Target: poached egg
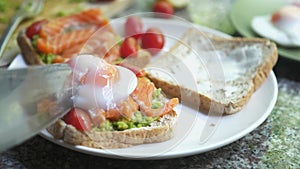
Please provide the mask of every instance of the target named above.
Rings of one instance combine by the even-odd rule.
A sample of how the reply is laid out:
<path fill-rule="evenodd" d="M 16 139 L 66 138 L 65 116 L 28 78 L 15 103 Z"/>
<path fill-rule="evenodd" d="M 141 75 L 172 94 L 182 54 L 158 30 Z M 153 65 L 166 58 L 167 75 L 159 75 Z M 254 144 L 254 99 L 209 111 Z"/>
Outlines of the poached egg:
<path fill-rule="evenodd" d="M 251 26 L 254 31 L 258 34 L 263 37 L 268 38 L 274 41 L 278 44 L 287 47 L 300 47 L 300 6 L 296 5 L 288 5 L 282 7 L 271 15 L 261 16 L 257 16 L 252 19 Z"/>
<path fill-rule="evenodd" d="M 73 72 L 73 85 L 75 88 L 73 96 L 73 102 L 75 107 L 83 108 L 81 109 L 86 110 L 91 110 L 96 108 L 100 108 L 105 110 L 114 109 L 116 108 L 117 104 L 123 100 L 128 98 L 130 94 L 134 91 L 137 85 L 137 78 L 135 74 L 130 70 L 126 68 L 109 64 L 104 60 L 100 58 L 90 55 L 79 55 L 72 58 L 69 62 Z"/>

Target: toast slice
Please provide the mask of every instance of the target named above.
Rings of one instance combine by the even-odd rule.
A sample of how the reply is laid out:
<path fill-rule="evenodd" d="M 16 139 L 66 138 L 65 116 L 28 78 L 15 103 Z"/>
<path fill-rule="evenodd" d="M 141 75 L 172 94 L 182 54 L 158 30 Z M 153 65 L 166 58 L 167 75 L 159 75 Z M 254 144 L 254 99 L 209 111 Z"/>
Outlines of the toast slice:
<path fill-rule="evenodd" d="M 57 139 L 61 139 L 68 143 L 75 145 L 81 145 L 94 148 L 102 149 L 125 148 L 140 144 L 144 144 L 151 143 L 167 141 L 173 137 L 173 127 L 177 120 L 177 116 L 175 110 L 172 113 L 162 116 L 159 121 L 154 121 L 148 126 L 139 128 L 135 128 L 121 131 L 101 131 L 93 130 L 86 132 L 79 131 L 73 126 L 65 123 L 64 121 L 60 119 L 48 128 L 47 129 L 48 132 L 53 135 L 53 137 Z"/>
<path fill-rule="evenodd" d="M 121 73 L 118 74 L 113 70 L 118 69 L 93 55 L 82 55 L 72 58 L 69 64 L 73 71 L 66 80 L 63 89 L 72 89 L 72 95 L 70 99 L 74 104 L 71 110 L 63 117 L 51 126 L 47 128 L 48 132 L 56 139 L 61 139 L 70 144 L 87 146 L 94 148 L 124 148 L 139 144 L 159 142 L 165 141 L 171 139 L 173 135 L 173 127 L 177 119 L 177 114 L 174 109 L 179 102 L 178 98 L 167 99 L 155 85 L 149 79 L 144 76 L 138 76 L 135 89 L 121 98 L 111 93 L 115 92 L 119 95 L 124 93 L 118 90 L 113 91 L 113 85 L 118 83 L 123 82 L 122 87 L 125 91 L 124 80 L 118 75 L 125 75 Z M 51 99 L 46 98 L 41 100 L 37 110 L 40 112 L 50 112 L 47 110 L 52 108 Z M 95 83 L 96 79 L 104 80 L 98 77 L 110 78 L 106 84 Z M 95 76 L 93 71 L 101 69 L 100 76 Z M 92 80 L 88 81 L 88 76 L 92 76 Z M 118 78 L 118 81 L 112 82 L 114 78 Z M 80 66 L 75 64 L 80 62 Z"/>
<path fill-rule="evenodd" d="M 252 38 L 222 38 L 209 34 L 205 34 L 195 29 L 189 29 L 183 36 L 180 42 L 178 42 L 171 48 L 169 52 L 158 58 L 146 68 L 147 76 L 160 88 L 168 95 L 172 97 L 177 97 L 181 99 L 181 103 L 186 104 L 207 113 L 212 112 L 215 114 L 232 114 L 238 112 L 246 105 L 254 91 L 259 88 L 264 81 L 268 76 L 278 59 L 277 48 L 275 44 L 266 39 Z"/>

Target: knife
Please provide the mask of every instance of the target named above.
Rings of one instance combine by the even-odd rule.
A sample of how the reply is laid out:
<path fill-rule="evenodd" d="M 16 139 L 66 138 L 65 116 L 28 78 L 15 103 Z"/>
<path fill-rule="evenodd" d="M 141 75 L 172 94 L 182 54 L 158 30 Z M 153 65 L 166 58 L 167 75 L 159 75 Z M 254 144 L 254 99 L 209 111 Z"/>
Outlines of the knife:
<path fill-rule="evenodd" d="M 71 108 L 73 104 L 71 99 L 72 93 L 72 87 L 66 86 L 66 82 L 71 73 L 70 67 L 66 64 L 55 64 L 57 65 L 35 66 L 19 69 L 9 70 L 1 69 L 0 72 L 0 152 L 4 151 L 23 142 L 36 134 L 41 130 L 54 122 L 68 112 Z"/>

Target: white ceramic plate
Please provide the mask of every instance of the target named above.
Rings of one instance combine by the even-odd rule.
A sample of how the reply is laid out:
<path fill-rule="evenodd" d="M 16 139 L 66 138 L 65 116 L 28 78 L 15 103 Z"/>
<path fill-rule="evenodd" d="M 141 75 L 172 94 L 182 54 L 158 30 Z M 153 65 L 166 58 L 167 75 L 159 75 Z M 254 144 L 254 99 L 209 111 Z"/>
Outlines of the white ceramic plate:
<path fill-rule="evenodd" d="M 93 155 L 112 158 L 135 159 L 163 159 L 180 157 L 203 153 L 223 146 L 233 142 L 239 139 L 252 131 L 262 123 L 264 122 L 271 112 L 275 104 L 277 97 L 277 84 L 276 77 L 272 71 L 270 75 L 260 88 L 255 92 L 250 100 L 243 110 L 235 114 L 221 117 L 211 117 L 182 105 L 177 106 L 178 112 L 181 112 L 176 126 L 174 128 L 174 136 L 171 140 L 160 143 L 146 144 L 134 146 L 129 148 L 104 150 L 72 145 L 66 143 L 61 140 L 54 139 L 46 130 L 41 131 L 40 135 L 46 139 L 69 149 Z M 173 21 L 154 19 L 148 19 L 143 21 L 145 25 L 154 25 L 162 30 L 172 36 L 180 37 L 192 25 L 184 24 Z M 20 56 L 12 63 L 11 67 L 15 68 L 24 66 L 23 61 Z M 199 29 L 225 37 L 229 37 L 229 36 L 207 28 L 199 27 Z M 165 50 L 167 50 L 175 43 L 167 40 Z"/>
<path fill-rule="evenodd" d="M 277 96 L 277 84 L 276 77 L 272 71 L 270 75 L 266 80 L 262 86 L 256 91 L 244 109 L 236 114 L 222 117 L 219 123 L 215 124 L 216 130 L 206 142 L 200 141 L 200 136 L 205 134 L 203 129 L 206 121 L 207 116 L 194 110 L 190 109 L 186 112 L 180 114 L 181 119 L 187 119 L 196 118 L 188 134 L 186 135 L 181 132 L 185 129 L 180 128 L 186 125 L 185 120 L 179 120 L 174 129 L 175 137 L 168 141 L 160 143 L 146 144 L 134 146 L 129 148 L 121 149 L 104 150 L 85 147 L 83 146 L 76 146 L 65 143 L 61 140 L 54 139 L 46 130 L 41 131 L 40 135 L 46 139 L 64 147 L 77 151 L 93 155 L 112 158 L 131 159 L 165 159 L 181 157 L 202 153 L 227 145 L 241 138 L 252 131 L 265 121 L 271 112 L 275 104 Z"/>

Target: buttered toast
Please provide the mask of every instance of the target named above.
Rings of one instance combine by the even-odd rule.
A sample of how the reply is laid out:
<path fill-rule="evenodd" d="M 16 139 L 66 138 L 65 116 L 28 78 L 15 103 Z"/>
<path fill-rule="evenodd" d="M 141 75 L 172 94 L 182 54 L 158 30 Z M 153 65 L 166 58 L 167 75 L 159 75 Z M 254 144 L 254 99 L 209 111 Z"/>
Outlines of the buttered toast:
<path fill-rule="evenodd" d="M 232 114 L 241 110 L 246 104 L 255 90 L 259 88 L 264 81 L 268 76 L 278 59 L 277 48 L 275 44 L 266 39 L 252 38 L 223 38 L 206 34 L 195 29 L 191 29 L 186 32 L 181 39 L 181 41 L 176 43 L 169 52 L 158 58 L 146 68 L 147 75 L 152 81 L 168 95 L 181 98 L 181 102 L 185 104 L 191 105 L 206 113 L 213 111 L 218 114 Z"/>

